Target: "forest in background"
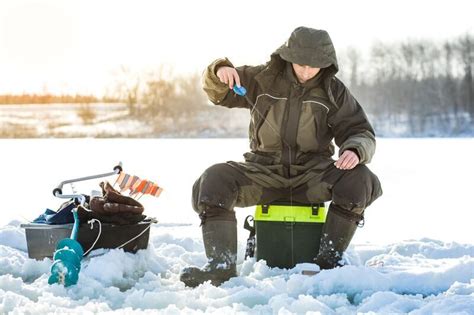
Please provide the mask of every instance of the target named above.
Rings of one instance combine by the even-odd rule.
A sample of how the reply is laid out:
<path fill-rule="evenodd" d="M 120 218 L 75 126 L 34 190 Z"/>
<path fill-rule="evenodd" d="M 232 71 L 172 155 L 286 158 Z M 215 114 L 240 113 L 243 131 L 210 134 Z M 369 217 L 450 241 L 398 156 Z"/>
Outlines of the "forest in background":
<path fill-rule="evenodd" d="M 424 40 L 390 44 L 378 43 L 373 46 L 367 59 L 353 48 L 345 52 L 343 76 L 345 81 L 372 118 L 374 126 L 380 133 L 390 135 L 390 132 L 397 131 L 406 136 L 431 136 L 442 135 L 447 136 L 472 135 L 474 123 L 474 84 L 473 79 L 474 57 L 474 38 L 470 33 L 453 40 L 440 43 Z"/>
<path fill-rule="evenodd" d="M 466 34 L 455 39 L 442 42 L 435 42 L 427 40 L 410 40 L 405 42 L 387 43 L 377 42 L 366 52 L 351 48 L 345 49 L 338 55 L 340 66 L 339 76 L 345 83 L 367 112 L 378 136 L 422 137 L 427 136 L 472 136 L 474 132 L 474 84 L 473 80 L 474 56 L 474 38 L 472 34 Z M 136 136 L 156 137 L 177 135 L 181 137 L 212 136 L 213 130 L 221 125 L 207 126 L 209 117 L 232 119 L 231 113 L 222 116 L 222 108 L 211 106 L 201 88 L 200 75 L 179 76 L 174 74 L 172 69 L 163 67 L 145 74 L 135 73 L 127 67 L 121 67 L 118 73 L 113 91 L 101 98 L 89 95 L 0 95 L 0 104 L 45 104 L 56 103 L 81 104 L 77 108 L 78 124 L 92 125 L 101 119 L 90 104 L 122 103 L 126 108 L 126 115 L 119 116 L 123 119 L 133 120 L 152 127 L 146 134 Z M 232 136 L 246 136 L 245 127 L 247 123 L 245 116 L 238 114 L 242 126 L 235 124 L 237 128 L 234 132 L 227 130 Z M 19 122 L 15 124 L 4 124 L 0 133 L 1 137 L 20 136 L 18 132 L 10 133 L 4 129 L 16 127 Z M 129 136 L 119 132 L 108 136 Z"/>

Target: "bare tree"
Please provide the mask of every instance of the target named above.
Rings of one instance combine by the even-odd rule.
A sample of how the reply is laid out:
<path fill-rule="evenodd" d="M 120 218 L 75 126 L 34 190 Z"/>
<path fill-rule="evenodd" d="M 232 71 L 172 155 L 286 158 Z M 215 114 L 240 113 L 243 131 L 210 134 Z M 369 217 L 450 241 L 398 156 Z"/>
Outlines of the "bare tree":
<path fill-rule="evenodd" d="M 152 117 L 148 116 L 148 118 L 155 118 L 158 116 L 168 115 L 172 109 L 176 95 L 176 88 L 172 81 L 161 78 L 158 79 L 148 80 L 146 83 L 146 88 L 142 96 L 142 100 L 146 107 L 147 113 L 152 115 L 156 117 Z"/>
<path fill-rule="evenodd" d="M 356 88 L 361 101 L 369 109 L 368 114 L 374 117 L 375 125 L 382 126 L 383 133 L 389 133 L 395 129 L 403 135 L 414 135 L 421 136 L 441 134 L 449 135 L 466 134 L 472 131 L 474 111 L 473 58 L 473 37 L 467 35 L 454 41 L 441 43 L 423 40 L 409 41 L 392 45 L 377 43 L 372 47 L 370 57 L 365 65 L 369 67 L 360 69 L 359 72 L 372 77 Z"/>
<path fill-rule="evenodd" d="M 136 74 L 133 73 L 129 67 L 122 65 L 119 70 L 118 77 L 119 77 L 116 89 L 119 99 L 125 102 L 128 108 L 129 114 L 134 116 L 138 114 L 138 101 L 140 85 L 140 77 Z"/>
<path fill-rule="evenodd" d="M 470 114 L 471 120 L 474 120 L 474 90 L 473 79 L 474 57 L 474 39 L 472 35 L 467 34 L 461 38 L 458 43 L 458 51 L 463 68 L 464 74 L 462 83 L 463 99 L 464 104 L 466 112 Z"/>
<path fill-rule="evenodd" d="M 352 88 L 356 88 L 360 82 L 359 81 L 359 69 L 361 61 L 361 55 L 359 51 L 352 47 L 347 50 L 347 55 L 349 64 L 350 74 L 350 87 Z"/>

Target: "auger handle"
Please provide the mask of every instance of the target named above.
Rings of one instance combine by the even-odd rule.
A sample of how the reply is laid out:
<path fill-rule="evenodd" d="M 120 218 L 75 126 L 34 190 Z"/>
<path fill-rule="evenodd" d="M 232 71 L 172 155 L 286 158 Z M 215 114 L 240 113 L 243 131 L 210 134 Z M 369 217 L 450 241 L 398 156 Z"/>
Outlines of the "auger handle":
<path fill-rule="evenodd" d="M 77 198 L 81 200 L 82 195 L 63 195 L 62 193 L 62 189 L 64 185 L 77 182 L 83 181 L 100 178 L 106 177 L 121 173 L 123 171 L 122 166 L 122 162 L 118 162 L 120 163 L 113 168 L 113 172 L 105 173 L 94 175 L 83 177 L 67 180 L 64 181 L 60 183 L 57 187 L 53 189 L 53 195 L 59 198 L 68 199 L 73 198 Z"/>

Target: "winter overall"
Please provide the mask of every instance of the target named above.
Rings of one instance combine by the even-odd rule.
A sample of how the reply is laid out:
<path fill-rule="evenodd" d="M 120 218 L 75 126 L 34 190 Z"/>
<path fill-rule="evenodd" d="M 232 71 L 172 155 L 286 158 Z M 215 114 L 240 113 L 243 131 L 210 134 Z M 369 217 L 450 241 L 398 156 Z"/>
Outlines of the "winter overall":
<path fill-rule="evenodd" d="M 234 207 L 246 207 L 283 200 L 298 203 L 317 203 L 331 201 L 326 222 L 324 226 L 319 253 L 315 253 L 315 262 L 323 269 L 338 267 L 342 254 L 348 246 L 358 225 L 362 222 L 365 208 L 383 193 L 379 180 L 367 167 L 375 151 L 375 134 L 362 108 L 341 81 L 335 77 L 338 68 L 334 47 L 326 31 L 300 27 L 293 32 L 288 42 L 271 55 L 271 60 L 266 64 L 254 67 L 246 66 L 236 68 L 242 83 L 247 89 L 250 102 L 232 92 L 216 75 L 217 68 L 224 66 L 234 67 L 228 59 L 218 59 L 209 66 L 203 76 L 204 89 L 212 103 L 230 108 L 237 107 L 249 108 L 251 115 L 249 134 L 251 152 L 244 154 L 245 162 L 229 162 L 214 165 L 208 168 L 194 184 L 192 194 L 193 208 L 201 217 L 204 246 L 209 261 L 203 269 L 192 267 L 182 270 L 181 279 L 187 286 L 196 286 L 209 279 L 216 286 L 236 275 L 237 231 Z M 346 150 L 354 151 L 360 159 L 359 165 L 350 170 L 337 169 L 332 158 L 334 151 L 333 139 L 339 148 L 339 155 Z M 312 79 L 302 84 L 297 79 L 292 69 L 292 62 L 321 68 L 320 72 Z"/>

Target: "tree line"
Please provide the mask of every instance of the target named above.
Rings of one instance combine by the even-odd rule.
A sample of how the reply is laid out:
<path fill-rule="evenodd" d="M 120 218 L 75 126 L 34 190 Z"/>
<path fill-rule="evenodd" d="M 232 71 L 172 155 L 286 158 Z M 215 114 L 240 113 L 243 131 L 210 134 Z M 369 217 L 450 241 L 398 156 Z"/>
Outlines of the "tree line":
<path fill-rule="evenodd" d="M 390 44 L 382 43 L 375 43 L 367 56 L 352 48 L 345 51 L 342 57 L 343 65 L 341 74 L 353 93 L 364 107 L 380 135 L 419 136 L 445 136 L 474 135 L 474 84 L 473 79 L 474 57 L 474 38 L 472 34 L 466 34 L 455 39 L 438 42 L 423 40 L 414 40 Z"/>
<path fill-rule="evenodd" d="M 56 95 L 47 93 L 43 94 L 38 94 L 34 93 L 32 94 L 24 93 L 22 94 L 4 94 L 0 95 L 0 105 L 10 105 L 17 104 L 21 105 L 28 104 L 51 104 L 55 103 L 60 104 L 74 104 L 101 103 L 115 103 L 120 101 L 116 98 L 108 97 L 99 98 L 93 95 L 79 95 L 81 94 L 69 95 L 70 94 Z"/>
<path fill-rule="evenodd" d="M 474 38 L 472 34 L 466 34 L 457 38 L 440 42 L 425 40 L 411 40 L 393 43 L 376 42 L 366 53 L 350 47 L 339 54 L 340 76 L 365 109 L 379 136 L 474 136 L 474 84 L 473 79 L 474 57 Z M 215 113 L 222 109 L 210 105 L 201 87 L 200 74 L 175 76 L 172 70 L 163 66 L 148 73 L 135 73 L 123 66 L 116 74 L 115 88 L 107 96 L 100 98 L 90 95 L 54 95 L 46 94 L 0 95 L 0 104 L 94 103 L 121 102 L 127 105 L 129 115 L 155 126 L 158 135 L 163 131 L 172 128 L 194 132 L 192 129 L 207 123 L 203 119 L 207 113 Z"/>
<path fill-rule="evenodd" d="M 366 54 L 354 48 L 343 50 L 340 57 L 341 71 L 340 76 L 367 112 L 378 136 L 474 136 L 474 84 L 473 79 L 474 57 L 474 37 L 469 33 L 457 38 L 440 42 L 425 40 L 411 40 L 389 44 L 381 42 L 374 43 Z M 136 76 L 131 81 L 128 69 L 122 69 L 125 79 L 119 86 L 117 97 L 127 103 L 132 114 L 142 115 L 149 119 L 188 116 L 190 120 L 200 118 L 193 113 L 200 111 L 212 111 L 214 107 L 210 107 L 200 86 L 200 75 L 172 77 L 163 68 L 145 77 Z"/>

